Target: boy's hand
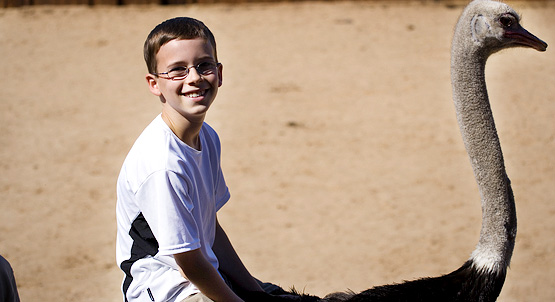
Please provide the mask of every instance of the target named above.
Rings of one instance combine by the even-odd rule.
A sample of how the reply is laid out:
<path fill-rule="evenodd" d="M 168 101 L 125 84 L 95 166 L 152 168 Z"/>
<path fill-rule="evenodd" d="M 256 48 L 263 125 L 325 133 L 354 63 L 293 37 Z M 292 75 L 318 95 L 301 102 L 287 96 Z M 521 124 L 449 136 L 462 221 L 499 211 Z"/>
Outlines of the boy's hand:
<path fill-rule="evenodd" d="M 204 256 L 199 249 L 181 253 L 175 254 L 174 257 L 182 272 L 186 279 L 190 281 L 205 295 L 209 298 L 215 301 L 238 302 L 243 302 L 225 283 L 217 271 Z"/>

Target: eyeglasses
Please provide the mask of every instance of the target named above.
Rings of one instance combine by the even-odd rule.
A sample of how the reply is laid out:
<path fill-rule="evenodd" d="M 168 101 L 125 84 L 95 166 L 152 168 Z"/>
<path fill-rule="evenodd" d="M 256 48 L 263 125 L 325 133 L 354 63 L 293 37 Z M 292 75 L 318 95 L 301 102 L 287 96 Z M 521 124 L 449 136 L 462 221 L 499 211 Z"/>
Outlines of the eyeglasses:
<path fill-rule="evenodd" d="M 161 78 L 168 79 L 176 81 L 185 79 L 188 75 L 191 68 L 194 68 L 198 74 L 206 76 L 213 74 L 217 71 L 217 69 L 222 63 L 210 62 L 202 62 L 194 66 L 189 67 L 183 66 L 179 66 L 173 68 L 167 72 L 157 73 L 151 73 L 154 75 Z M 165 75 L 166 77 L 161 76 Z"/>

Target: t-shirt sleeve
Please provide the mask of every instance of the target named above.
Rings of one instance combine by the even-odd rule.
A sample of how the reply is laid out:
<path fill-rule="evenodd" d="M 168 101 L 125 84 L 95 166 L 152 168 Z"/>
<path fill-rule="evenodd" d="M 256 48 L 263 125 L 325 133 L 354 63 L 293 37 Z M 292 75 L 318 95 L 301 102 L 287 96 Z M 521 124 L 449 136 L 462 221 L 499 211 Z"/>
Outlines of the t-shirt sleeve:
<path fill-rule="evenodd" d="M 217 211 L 221 208 L 227 203 L 230 198 L 230 193 L 225 181 L 221 168 L 219 168 L 215 183 L 215 194 L 216 198 L 215 202 L 216 202 L 215 206 Z"/>
<path fill-rule="evenodd" d="M 170 255 L 197 249 L 201 246 L 199 234 L 199 229 L 193 216 L 192 211 L 194 206 L 188 193 L 187 186 L 191 183 L 171 171 L 159 171 L 151 175 L 142 185 L 137 194 L 137 200 L 145 218 L 158 242 L 160 255 Z"/>

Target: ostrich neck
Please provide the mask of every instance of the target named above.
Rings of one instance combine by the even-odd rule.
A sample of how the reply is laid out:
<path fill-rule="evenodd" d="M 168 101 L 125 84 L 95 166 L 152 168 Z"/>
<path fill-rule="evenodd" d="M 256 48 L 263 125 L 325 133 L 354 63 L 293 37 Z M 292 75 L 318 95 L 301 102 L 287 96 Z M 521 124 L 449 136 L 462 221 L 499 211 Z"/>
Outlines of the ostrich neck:
<path fill-rule="evenodd" d="M 510 262 L 516 234 L 516 216 L 510 183 L 506 175 L 503 157 L 488 97 L 485 80 L 485 64 L 488 56 L 465 49 L 455 47 L 458 43 L 454 43 L 452 56 L 451 71 L 453 90 L 453 97 L 458 121 L 463 140 L 471 162 L 482 200 L 482 226 L 479 243 L 472 255 L 472 259 L 477 266 L 484 269 L 494 270 L 505 269 Z"/>

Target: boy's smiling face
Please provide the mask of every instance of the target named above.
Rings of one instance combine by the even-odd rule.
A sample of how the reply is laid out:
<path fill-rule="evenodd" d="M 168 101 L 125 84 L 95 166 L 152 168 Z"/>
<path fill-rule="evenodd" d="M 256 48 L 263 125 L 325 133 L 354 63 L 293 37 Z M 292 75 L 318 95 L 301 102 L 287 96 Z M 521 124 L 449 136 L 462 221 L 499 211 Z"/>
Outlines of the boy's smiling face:
<path fill-rule="evenodd" d="M 213 73 L 202 75 L 193 67 L 204 62 L 210 62 L 217 63 L 214 57 L 214 52 L 213 47 L 207 40 L 200 38 L 187 40 L 172 40 L 161 46 L 156 56 L 157 62 L 157 72 L 162 73 L 167 72 L 177 67 L 191 67 L 186 78 L 181 80 L 174 80 L 168 79 L 162 76 L 158 77 L 151 74 L 147 75 L 147 79 L 151 92 L 160 97 L 163 103 L 162 113 L 170 117 L 179 118 L 178 114 L 191 122 L 196 121 L 202 121 L 206 113 L 216 96 L 218 89 L 222 84 L 222 65 L 218 65 L 217 70 Z"/>

